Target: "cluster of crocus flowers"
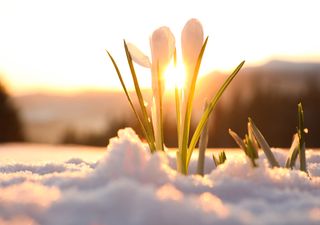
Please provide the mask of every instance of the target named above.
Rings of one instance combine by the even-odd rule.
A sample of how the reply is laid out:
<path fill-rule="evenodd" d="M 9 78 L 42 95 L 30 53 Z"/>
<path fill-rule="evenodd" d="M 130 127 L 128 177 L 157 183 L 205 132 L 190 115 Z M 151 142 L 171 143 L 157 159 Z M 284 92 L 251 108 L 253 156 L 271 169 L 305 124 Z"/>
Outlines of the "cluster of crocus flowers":
<path fill-rule="evenodd" d="M 134 112 L 140 124 L 150 148 L 151 152 L 160 151 L 164 151 L 163 126 L 163 105 L 162 101 L 165 88 L 164 77 L 164 73 L 167 67 L 172 60 L 176 61 L 176 53 L 175 40 L 174 36 L 168 27 L 161 27 L 154 31 L 150 38 L 151 55 L 151 59 L 133 44 L 124 42 L 127 59 L 135 87 L 135 91 L 138 97 L 141 114 L 140 115 L 132 102 L 117 65 L 112 56 L 108 53 L 112 61 L 130 105 Z M 202 116 L 189 144 L 189 141 L 192 107 L 196 83 L 203 55 L 208 39 L 204 39 L 202 24 L 197 19 L 191 19 L 186 24 L 183 29 L 181 36 L 181 45 L 183 62 L 185 66 L 186 75 L 186 83 L 180 91 L 177 86 L 175 91 L 177 126 L 178 138 L 177 165 L 178 171 L 184 174 L 188 174 L 188 167 L 192 153 L 199 139 L 201 132 L 217 102 L 226 88 L 230 83 L 241 68 L 244 63 L 243 61 L 228 78 L 214 97 L 209 103 L 207 108 Z M 133 61 L 138 64 L 144 67 L 150 68 L 152 77 L 152 93 L 151 116 L 148 114 L 133 65 Z"/>

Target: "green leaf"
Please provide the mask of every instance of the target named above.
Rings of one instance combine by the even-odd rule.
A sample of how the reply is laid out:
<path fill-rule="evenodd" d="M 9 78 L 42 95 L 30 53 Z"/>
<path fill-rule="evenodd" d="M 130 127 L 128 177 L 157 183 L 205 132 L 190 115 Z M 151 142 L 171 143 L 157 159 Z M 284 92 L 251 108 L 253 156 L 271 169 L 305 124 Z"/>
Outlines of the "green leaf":
<path fill-rule="evenodd" d="M 184 124 L 182 138 L 181 155 L 183 166 L 183 170 L 187 172 L 188 163 L 187 162 L 187 152 L 189 136 L 191 120 L 192 107 L 195 89 L 197 79 L 201 63 L 206 46 L 208 41 L 208 37 L 207 36 L 204 43 L 198 56 L 197 61 L 192 78 L 191 84 L 187 98 L 187 100 L 186 111 L 183 126 Z"/>
<path fill-rule="evenodd" d="M 252 120 L 253 119 L 249 118 L 249 129 L 251 129 L 253 134 L 255 137 L 260 146 L 264 152 L 272 168 L 273 167 L 280 167 L 279 163 L 278 163 L 273 154 L 270 147 L 260 131 L 256 126 Z"/>
<path fill-rule="evenodd" d="M 221 164 L 222 164 L 226 161 L 227 157 L 226 156 L 225 151 L 222 151 L 219 156 Z"/>
<path fill-rule="evenodd" d="M 137 95 L 140 108 L 142 112 L 142 121 L 145 127 L 147 134 L 147 138 L 152 142 L 153 142 L 151 151 L 153 152 L 153 148 L 154 150 L 156 149 L 154 145 L 154 133 L 152 124 L 150 122 L 145 105 L 144 104 L 144 100 L 141 91 L 136 74 L 135 70 L 133 65 L 132 58 L 128 49 L 128 47 L 124 39 L 124 46 L 127 58 L 128 63 L 130 68 L 130 70 L 133 80 L 135 88 L 135 91 Z"/>
<path fill-rule="evenodd" d="M 212 157 L 213 155 L 213 160 L 215 164 L 216 168 L 217 167 L 225 162 L 227 158 L 226 159 L 226 155 L 224 151 L 220 152 L 218 155 L 218 159 L 213 153 Z"/>
<path fill-rule="evenodd" d="M 258 158 L 258 150 L 259 148 L 258 143 L 252 131 L 252 129 L 250 129 L 250 125 L 251 126 L 249 122 L 247 124 L 248 136 L 250 144 L 251 146 L 252 144 L 252 155 L 254 158 Z"/>
<path fill-rule="evenodd" d="M 253 167 L 257 167 L 258 166 L 255 161 L 255 159 L 259 158 L 258 157 L 257 152 L 257 150 L 254 145 L 252 141 L 249 136 L 250 135 L 245 135 L 245 141 L 246 149 L 245 154 L 246 152 L 247 157 L 249 157 L 251 161 Z"/>
<path fill-rule="evenodd" d="M 135 115 L 138 120 L 144 134 L 146 138 L 150 148 L 150 150 L 152 153 L 155 149 L 153 140 L 151 139 L 150 138 L 147 132 L 145 125 L 142 121 L 137 112 L 133 104 L 126 87 L 119 69 L 115 61 L 109 52 L 107 50 L 107 53 L 109 56 L 117 73 L 119 79 L 121 83 L 123 89 L 131 107 Z"/>
<path fill-rule="evenodd" d="M 291 168 L 291 170 L 294 166 L 299 153 L 299 138 L 297 133 L 296 133 L 293 138 L 293 141 L 290 148 L 286 162 L 285 167 L 287 168 Z"/>
<path fill-rule="evenodd" d="M 246 147 L 243 141 L 238 135 L 238 134 L 233 131 L 230 129 L 229 128 L 229 133 L 230 135 L 242 150 L 246 153 Z"/>
<path fill-rule="evenodd" d="M 299 139 L 299 150 L 300 166 L 300 170 L 306 172 L 307 174 L 307 169 L 305 151 L 305 136 L 304 119 L 304 115 L 302 105 L 300 102 L 298 105 L 298 126 L 297 131 Z"/>
<path fill-rule="evenodd" d="M 244 152 L 246 155 L 250 160 L 253 167 L 257 167 L 257 165 L 255 161 L 258 157 L 257 150 L 253 143 L 252 143 L 251 139 L 249 135 L 245 135 L 245 139 L 243 141 L 238 135 L 238 134 L 229 129 L 229 133 L 230 135 Z"/>
<path fill-rule="evenodd" d="M 212 155 L 215 166 L 218 167 L 219 163 L 219 161 L 215 156 L 214 154 Z"/>
<path fill-rule="evenodd" d="M 207 109 L 203 114 L 192 138 L 188 149 L 187 156 L 187 165 L 188 167 L 191 157 L 192 153 L 198 141 L 202 131 L 211 113 L 215 107 L 218 101 L 228 86 L 232 81 L 238 73 L 246 61 L 242 61 L 233 72 L 227 79 L 220 88 L 217 93 L 211 100 Z"/>

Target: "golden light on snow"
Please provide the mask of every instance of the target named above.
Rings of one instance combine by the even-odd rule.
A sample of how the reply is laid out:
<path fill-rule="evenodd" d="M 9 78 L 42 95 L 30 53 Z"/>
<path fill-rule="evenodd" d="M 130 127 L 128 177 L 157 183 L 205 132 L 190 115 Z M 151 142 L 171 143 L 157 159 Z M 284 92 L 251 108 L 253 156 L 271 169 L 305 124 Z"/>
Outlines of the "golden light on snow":
<path fill-rule="evenodd" d="M 222 200 L 208 192 L 204 192 L 206 193 L 201 194 L 199 198 L 199 202 L 203 210 L 208 213 L 214 213 L 221 218 L 224 218 L 228 217 L 229 213 L 229 209 L 225 206 L 223 205 Z"/>
<path fill-rule="evenodd" d="M 309 216 L 311 219 L 311 220 L 320 222 L 320 208 L 318 207 L 319 208 L 314 208 L 310 210 L 309 215 Z"/>
<path fill-rule="evenodd" d="M 30 182 L 30 183 L 26 182 L 26 183 L 18 185 L 12 185 L 11 187 L 2 189 L 0 199 L 1 202 L 15 202 L 21 204 L 34 204 L 42 208 L 48 207 L 53 203 L 51 202 L 57 201 L 60 197 L 60 192 L 58 188 L 54 187 L 48 187 L 38 184 L 38 185 Z"/>
<path fill-rule="evenodd" d="M 0 219 L 0 225 L 19 225 L 23 224 L 30 225 L 38 225 L 35 221 L 27 217 L 23 216 L 19 216 L 15 217 L 13 219 L 5 220 L 1 218 Z"/>
<path fill-rule="evenodd" d="M 164 185 L 157 190 L 156 195 L 159 200 L 169 200 L 178 201 L 183 199 L 183 193 L 178 190 L 173 186 L 171 184 L 168 184 Z"/>

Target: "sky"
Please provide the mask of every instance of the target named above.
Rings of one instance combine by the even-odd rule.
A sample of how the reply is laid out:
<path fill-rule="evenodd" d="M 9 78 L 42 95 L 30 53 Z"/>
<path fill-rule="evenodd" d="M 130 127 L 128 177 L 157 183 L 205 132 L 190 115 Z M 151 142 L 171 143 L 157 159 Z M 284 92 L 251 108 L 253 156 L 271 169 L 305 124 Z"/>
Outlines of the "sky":
<path fill-rule="evenodd" d="M 272 59 L 278 59 L 298 61 L 313 61 L 320 62 L 320 58 L 319 1 L 305 0 L 263 0 L 259 1 L 251 0 L 234 1 L 230 0 L 221 1 L 211 0 L 187 0 L 181 1 L 163 0 L 159 1 L 147 0 L 126 1 L 122 0 L 105 1 L 59 0 L 52 1 L 46 0 L 0 0 L 0 80 L 4 83 L 12 94 L 22 94 L 30 92 L 70 92 L 88 90 L 102 90 L 117 89 L 121 87 L 111 62 L 108 57 L 105 50 L 109 51 L 115 58 L 126 81 L 130 84 L 129 72 L 123 47 L 123 39 L 136 45 L 150 56 L 149 38 L 153 31 L 161 26 L 168 26 L 175 35 L 178 52 L 181 51 L 180 44 L 180 34 L 183 27 L 190 18 L 196 18 L 201 21 L 205 34 L 209 38 L 200 73 L 205 74 L 213 70 L 229 71 L 245 59 L 247 66 L 260 65 Z M 148 86 L 151 78 L 148 69 L 141 69 L 136 66 L 142 86 Z"/>

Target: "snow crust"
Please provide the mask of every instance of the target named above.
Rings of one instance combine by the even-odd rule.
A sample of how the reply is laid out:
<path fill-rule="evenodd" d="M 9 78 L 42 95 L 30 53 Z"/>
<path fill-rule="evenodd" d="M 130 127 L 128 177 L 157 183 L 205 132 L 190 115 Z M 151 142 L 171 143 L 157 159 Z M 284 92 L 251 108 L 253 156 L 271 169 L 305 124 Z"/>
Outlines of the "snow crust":
<path fill-rule="evenodd" d="M 118 132 L 118 137 L 113 138 L 107 148 L 104 156 L 97 163 L 88 163 L 83 159 L 77 158 L 69 159 L 63 163 L 31 164 L 11 163 L 0 165 L 0 225 L 15 224 L 50 225 L 146 225 L 231 224 L 287 224 L 294 225 L 320 224 L 320 153 L 312 150 L 307 150 L 307 159 L 309 176 L 298 170 L 291 170 L 280 168 L 271 169 L 263 155 L 260 156 L 258 168 L 253 169 L 251 165 L 242 152 L 227 155 L 227 162 L 215 169 L 209 156 L 206 160 L 206 174 L 203 178 L 197 175 L 182 176 L 175 171 L 175 159 L 163 153 L 150 154 L 147 146 L 143 144 L 132 129 L 127 128 Z M 286 158 L 286 151 L 279 149 L 272 149 L 283 166 Z M 192 160 L 190 170 L 194 173 L 196 166 L 196 160 Z"/>

